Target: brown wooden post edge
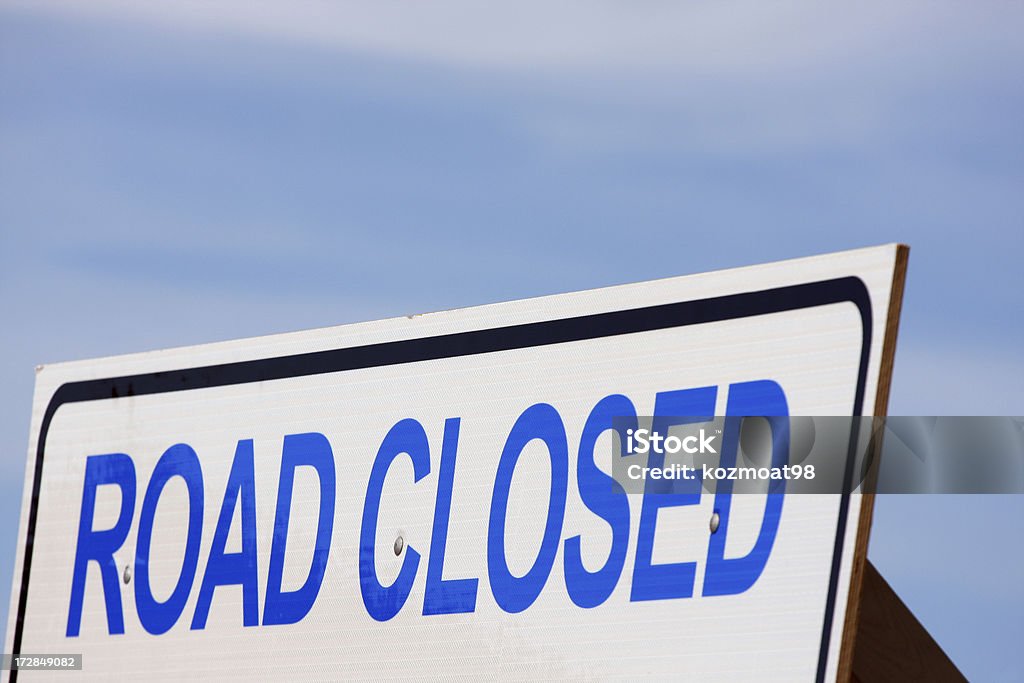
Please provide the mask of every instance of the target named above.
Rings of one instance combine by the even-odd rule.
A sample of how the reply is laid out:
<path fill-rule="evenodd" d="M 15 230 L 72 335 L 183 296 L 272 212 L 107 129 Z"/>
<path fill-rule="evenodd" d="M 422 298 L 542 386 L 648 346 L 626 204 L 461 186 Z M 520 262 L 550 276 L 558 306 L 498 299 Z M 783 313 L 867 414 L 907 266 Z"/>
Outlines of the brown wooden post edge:
<path fill-rule="evenodd" d="M 856 644 L 852 659 L 852 680 L 856 683 L 880 683 L 914 681 L 926 681 L 930 683 L 963 682 L 965 678 L 946 654 L 869 561 L 865 565 L 861 589 Z"/>
<path fill-rule="evenodd" d="M 837 675 L 837 681 L 846 682 L 853 680 L 853 665 L 862 590 L 867 562 L 867 554 L 873 514 L 874 494 L 865 492 L 862 496 L 856 534 L 847 605 L 840 647 Z M 872 416 L 886 416 L 887 411 L 898 330 L 909 252 L 908 245 L 898 244 L 897 249 L 888 309 L 886 313 L 876 398 Z"/>

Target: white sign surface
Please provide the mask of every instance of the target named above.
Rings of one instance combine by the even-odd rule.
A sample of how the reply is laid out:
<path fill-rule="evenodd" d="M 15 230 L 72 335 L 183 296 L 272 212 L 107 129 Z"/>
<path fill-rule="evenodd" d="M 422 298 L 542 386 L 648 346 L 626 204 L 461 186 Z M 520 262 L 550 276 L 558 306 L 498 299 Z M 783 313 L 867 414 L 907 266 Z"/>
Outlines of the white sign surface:
<path fill-rule="evenodd" d="M 39 370 L 6 653 L 83 653 L 82 670 L 61 677 L 351 679 L 393 677 L 621 678 L 689 676 L 695 680 L 832 679 L 836 674 L 861 500 L 859 495 L 732 496 L 616 493 L 611 479 L 612 417 L 723 414 L 866 415 L 874 410 L 898 247 L 887 246 L 767 265 L 427 315 L 46 367 Z M 727 523 L 711 534 L 708 519 L 727 505 Z"/>

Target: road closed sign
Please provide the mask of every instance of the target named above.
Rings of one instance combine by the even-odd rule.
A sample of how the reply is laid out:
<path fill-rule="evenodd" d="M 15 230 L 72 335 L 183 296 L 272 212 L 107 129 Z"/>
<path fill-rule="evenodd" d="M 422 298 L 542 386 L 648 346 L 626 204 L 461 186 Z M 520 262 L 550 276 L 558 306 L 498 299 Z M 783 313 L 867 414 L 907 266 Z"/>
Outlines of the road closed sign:
<path fill-rule="evenodd" d="M 809 475 L 806 467 L 786 465 L 790 416 L 878 414 L 884 412 L 906 249 L 892 245 L 772 264 L 377 322 L 42 367 L 38 372 L 6 651 L 16 656 L 80 655 L 67 678 L 203 679 L 530 678 L 690 678 L 694 680 L 832 680 L 841 675 L 870 516 L 870 499 L 856 491 L 787 495 L 786 478 Z M 735 493 L 726 485 L 709 490 L 702 479 L 726 474 L 738 448 L 731 419 L 767 417 L 773 451 L 766 469 L 781 472 L 763 493 Z M 669 484 L 656 476 L 668 447 L 688 457 L 717 457 L 721 466 Z M 615 473 L 652 477 L 631 487 Z"/>

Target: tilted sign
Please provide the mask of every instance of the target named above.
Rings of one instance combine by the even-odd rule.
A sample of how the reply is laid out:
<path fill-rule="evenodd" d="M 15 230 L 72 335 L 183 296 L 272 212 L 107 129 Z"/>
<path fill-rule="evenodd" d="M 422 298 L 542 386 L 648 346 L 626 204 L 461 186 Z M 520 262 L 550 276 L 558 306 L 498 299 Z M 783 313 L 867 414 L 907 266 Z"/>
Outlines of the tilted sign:
<path fill-rule="evenodd" d="M 624 492 L 612 478 L 614 420 L 667 420 L 680 415 L 868 415 L 883 408 L 906 249 L 893 245 L 747 268 L 371 323 L 44 367 L 38 376 L 6 652 L 83 654 L 77 677 L 202 678 L 531 677 L 692 676 L 694 680 L 833 679 L 840 672 L 847 607 L 863 550 L 869 501 L 859 493 L 815 495 L 700 493 Z M 705 435 L 703 445 L 726 451 L 737 446 Z"/>

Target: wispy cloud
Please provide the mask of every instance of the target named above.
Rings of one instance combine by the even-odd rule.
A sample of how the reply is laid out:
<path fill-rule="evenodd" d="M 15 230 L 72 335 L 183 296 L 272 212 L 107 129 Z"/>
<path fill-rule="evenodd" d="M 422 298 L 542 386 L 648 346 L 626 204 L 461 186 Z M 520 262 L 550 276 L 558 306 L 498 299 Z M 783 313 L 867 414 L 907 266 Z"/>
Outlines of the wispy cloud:
<path fill-rule="evenodd" d="M 894 55 L 947 71 L 970 67 L 980 53 L 1019 48 L 1018 31 L 1022 8 L 1014 3 L 987 4 L 913 2 L 876 2 L 836 5 L 794 2 L 678 3 L 657 1 L 641 3 L 605 1 L 478 3 L 465 0 L 419 3 L 392 0 L 370 3 L 314 1 L 287 3 L 229 1 L 209 4 L 198 0 L 152 3 L 110 0 L 81 3 L 65 0 L 11 0 L 8 7 L 110 21 L 134 21 L 176 30 L 256 36 L 271 40 L 469 67 L 528 71 L 550 69 L 630 76 L 638 69 L 655 74 L 662 70 L 723 76 L 770 72 L 780 78 L 803 79 L 809 72 L 865 66 L 877 68 Z M 928 62 L 936 41 L 951 59 L 945 65 Z"/>

